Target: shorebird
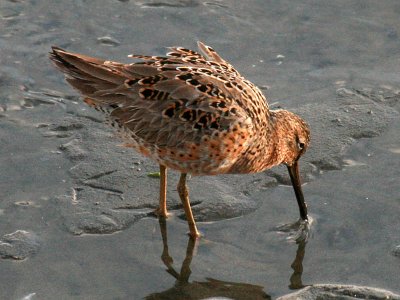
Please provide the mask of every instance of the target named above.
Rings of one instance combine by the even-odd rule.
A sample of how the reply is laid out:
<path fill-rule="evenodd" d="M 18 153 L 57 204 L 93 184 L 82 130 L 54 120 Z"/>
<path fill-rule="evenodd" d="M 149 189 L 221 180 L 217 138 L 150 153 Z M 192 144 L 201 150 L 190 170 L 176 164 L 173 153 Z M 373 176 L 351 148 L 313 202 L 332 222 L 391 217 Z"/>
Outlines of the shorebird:
<path fill-rule="evenodd" d="M 195 238 L 200 236 L 191 209 L 188 189 L 186 183 L 187 174 L 198 175 L 207 175 L 249 173 L 260 172 L 283 163 L 287 166 L 299 208 L 301 220 L 308 221 L 307 209 L 301 186 L 298 161 L 309 145 L 310 139 L 310 131 L 307 123 L 295 114 L 283 109 L 270 110 L 266 99 L 257 87 L 238 73 L 233 66 L 219 56 L 214 49 L 198 41 L 199 52 L 180 47 L 171 47 L 166 56 L 128 55 L 137 61 L 127 64 L 95 58 L 67 51 L 53 46 L 49 57 L 65 75 L 68 83 L 82 94 L 86 104 L 106 114 L 108 121 L 125 141 L 127 146 L 132 147 L 144 155 L 156 161 L 160 167 L 160 193 L 159 206 L 156 212 L 160 217 L 167 217 L 166 194 L 167 168 L 178 170 L 181 174 L 177 188 L 186 216 L 189 227 L 189 234 Z"/>

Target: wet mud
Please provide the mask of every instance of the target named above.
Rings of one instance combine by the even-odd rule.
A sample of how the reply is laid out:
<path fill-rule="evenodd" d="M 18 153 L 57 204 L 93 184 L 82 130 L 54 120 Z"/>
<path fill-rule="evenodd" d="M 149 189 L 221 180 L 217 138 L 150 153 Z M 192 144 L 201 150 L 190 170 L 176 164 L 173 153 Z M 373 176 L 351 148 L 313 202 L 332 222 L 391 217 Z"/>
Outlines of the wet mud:
<path fill-rule="evenodd" d="M 209 297 L 224 297 L 228 299 L 331 299 L 354 298 L 399 299 L 399 247 L 400 125 L 400 68 L 398 23 L 399 3 L 395 1 L 377 2 L 310 1 L 266 3 L 262 1 L 168 1 L 77 1 L 69 4 L 44 1 L 4 1 L 0 3 L 0 264 L 0 299 L 203 299 Z M 305 195 L 313 221 L 307 241 L 295 243 L 290 231 L 283 230 L 298 219 L 298 211 L 285 167 L 278 167 L 260 174 L 192 177 L 189 181 L 193 211 L 204 238 L 194 244 L 186 235 L 187 226 L 176 189 L 179 174 L 170 171 L 168 179 L 168 207 L 172 214 L 165 224 L 157 220 L 152 213 L 158 202 L 157 165 L 130 149 L 122 147 L 122 143 L 104 123 L 101 115 L 87 107 L 51 65 L 47 56 L 51 44 L 93 56 L 128 62 L 127 53 L 164 55 L 166 46 L 194 47 L 198 39 L 215 48 L 245 76 L 263 89 L 272 109 L 284 108 L 300 114 L 311 126 L 312 141 L 310 148 L 300 163 Z"/>

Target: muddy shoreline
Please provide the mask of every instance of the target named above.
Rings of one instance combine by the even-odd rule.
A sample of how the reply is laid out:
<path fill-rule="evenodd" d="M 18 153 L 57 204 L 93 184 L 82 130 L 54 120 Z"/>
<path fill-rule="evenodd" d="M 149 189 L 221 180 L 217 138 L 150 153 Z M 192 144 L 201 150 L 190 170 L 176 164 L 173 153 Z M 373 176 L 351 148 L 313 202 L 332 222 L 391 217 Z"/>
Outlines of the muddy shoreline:
<path fill-rule="evenodd" d="M 219 296 L 231 299 L 274 299 L 306 286 L 304 297 L 361 294 L 367 297 L 400 299 L 398 286 L 399 208 L 400 98 L 400 67 L 398 21 L 400 6 L 397 1 L 375 2 L 305 1 L 295 5 L 288 1 L 267 4 L 262 1 L 252 1 L 248 6 L 239 1 L 122 1 L 74 2 L 71 6 L 45 1 L 3 1 L 0 6 L 0 196 L 2 200 L 0 206 L 0 299 L 180 299 L 200 299 Z M 194 213 L 205 236 L 197 245 L 191 245 L 186 235 L 187 228 L 175 186 L 179 175 L 171 171 L 167 198 L 173 216 L 163 225 L 150 214 L 158 202 L 158 180 L 147 175 L 158 170 L 157 165 L 131 150 L 117 146 L 120 142 L 103 122 L 101 115 L 85 106 L 48 61 L 47 54 L 52 44 L 90 55 L 128 62 L 127 53 L 163 55 L 166 46 L 180 45 L 193 49 L 197 39 L 214 47 L 244 75 L 262 88 L 273 108 L 283 107 L 297 113 L 309 122 L 312 130 L 312 146 L 301 162 L 304 190 L 313 222 L 308 243 L 296 244 L 288 233 L 276 229 L 297 219 L 298 212 L 285 169 L 279 167 L 260 174 L 192 177 L 190 183 Z"/>

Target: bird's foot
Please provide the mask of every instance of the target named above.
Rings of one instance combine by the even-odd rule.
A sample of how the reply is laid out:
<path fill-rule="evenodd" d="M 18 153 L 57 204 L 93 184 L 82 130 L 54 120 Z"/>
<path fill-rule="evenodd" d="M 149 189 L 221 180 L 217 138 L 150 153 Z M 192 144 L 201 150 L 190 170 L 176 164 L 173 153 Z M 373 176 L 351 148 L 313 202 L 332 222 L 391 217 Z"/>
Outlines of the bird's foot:
<path fill-rule="evenodd" d="M 195 240 L 199 239 L 205 236 L 201 233 L 199 233 L 201 232 L 197 230 L 192 232 L 190 230 L 187 234 L 189 235 L 189 237 Z"/>
<path fill-rule="evenodd" d="M 274 228 L 275 231 L 282 233 L 287 234 L 287 239 L 295 241 L 297 243 L 302 242 L 306 242 L 308 239 L 310 235 L 311 227 L 312 222 L 313 224 L 313 219 L 309 218 L 311 219 L 306 220 L 300 219 L 297 221 L 293 223 L 291 223 L 280 225 Z"/>
<path fill-rule="evenodd" d="M 159 207 L 153 211 L 153 214 L 157 217 L 167 218 L 171 215 L 167 210 L 160 207 Z"/>

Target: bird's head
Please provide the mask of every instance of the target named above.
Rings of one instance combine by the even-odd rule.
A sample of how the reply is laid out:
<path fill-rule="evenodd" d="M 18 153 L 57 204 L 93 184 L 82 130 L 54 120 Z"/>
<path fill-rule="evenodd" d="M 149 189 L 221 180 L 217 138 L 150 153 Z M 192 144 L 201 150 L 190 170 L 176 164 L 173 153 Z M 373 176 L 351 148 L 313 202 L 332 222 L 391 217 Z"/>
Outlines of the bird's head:
<path fill-rule="evenodd" d="M 285 110 L 277 110 L 272 112 L 276 125 L 275 129 L 278 136 L 280 153 L 282 160 L 281 162 L 287 166 L 291 180 L 296 196 L 300 211 L 300 215 L 303 220 L 308 220 L 307 209 L 301 187 L 298 161 L 308 148 L 310 141 L 310 130 L 308 124 L 298 116 L 295 114 Z"/>
<path fill-rule="evenodd" d="M 282 142 L 286 144 L 283 148 L 286 149 L 286 153 L 283 162 L 285 165 L 289 166 L 300 159 L 300 158 L 306 151 L 309 145 L 310 141 L 310 130 L 308 125 L 305 121 L 295 114 L 288 112 L 286 113 L 287 131 L 287 135 L 283 134 L 281 136 Z"/>

